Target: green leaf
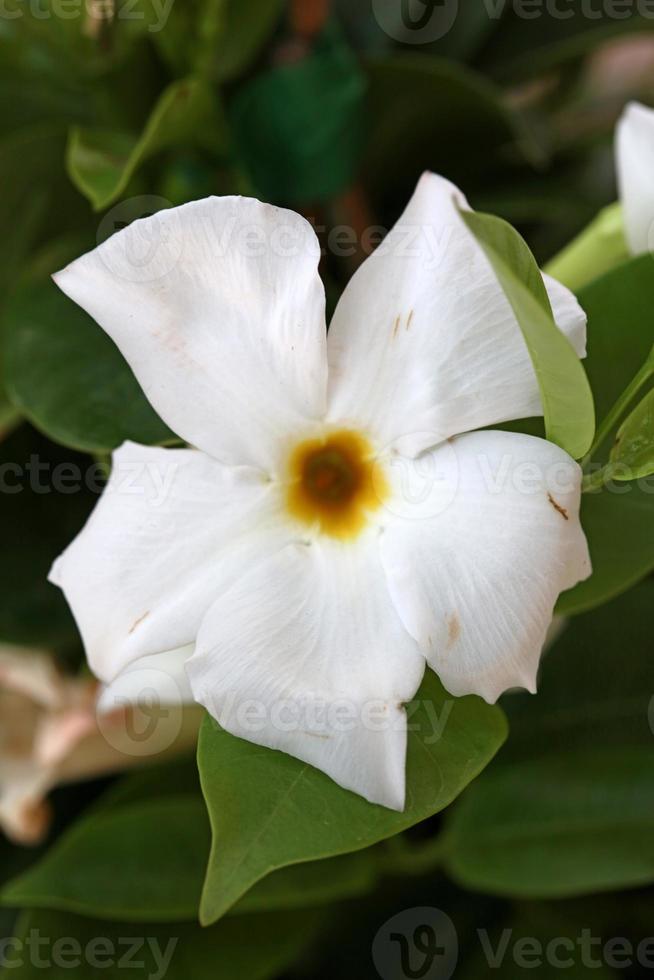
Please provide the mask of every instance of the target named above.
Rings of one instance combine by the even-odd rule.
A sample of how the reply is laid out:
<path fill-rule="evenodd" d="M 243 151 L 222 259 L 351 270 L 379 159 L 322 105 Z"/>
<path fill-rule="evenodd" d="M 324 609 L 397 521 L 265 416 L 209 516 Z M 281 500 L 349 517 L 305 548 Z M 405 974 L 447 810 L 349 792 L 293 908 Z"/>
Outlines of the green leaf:
<path fill-rule="evenodd" d="M 158 927 L 152 924 L 99 921 L 54 911 L 37 911 L 24 914 L 19 921 L 15 934 L 21 943 L 19 965 L 15 947 L 8 947 L 9 969 L 15 980 L 38 980 L 44 973 L 43 962 L 48 962 L 47 973 L 49 980 L 68 980 L 76 972 L 87 980 L 124 980 L 127 969 L 137 970 L 136 976 L 174 980 L 270 980 L 280 975 L 314 940 L 323 922 L 323 914 L 310 910 L 297 910 L 291 913 L 269 913 L 228 918 L 209 930 L 189 923 L 176 923 Z M 35 948 L 24 943 L 33 929 L 46 943 Z"/>
<path fill-rule="evenodd" d="M 190 71 L 220 82 L 232 80 L 246 70 L 255 59 L 271 35 L 285 8 L 285 0 L 248 0 L 247 4 L 239 0 L 187 0 L 182 4 L 172 4 L 165 28 L 153 34 L 153 39 L 165 59 L 178 75 Z"/>
<path fill-rule="evenodd" d="M 272 33 L 285 8 L 284 0 L 251 0 L 246 4 L 239 0 L 222 0 L 221 9 L 223 30 L 217 36 L 208 56 L 213 77 L 217 80 L 223 82 L 233 79 L 241 73 L 250 65 Z"/>
<path fill-rule="evenodd" d="M 285 867 L 268 875 L 259 881 L 237 902 L 232 911 L 238 913 L 318 907 L 334 902 L 363 896 L 375 885 L 383 870 L 382 858 L 371 848 L 363 851 Z"/>
<path fill-rule="evenodd" d="M 579 292 L 579 300 L 588 315 L 588 356 L 585 363 L 595 398 L 598 419 L 606 415 L 649 356 L 654 336 L 652 313 L 654 306 L 654 281 L 651 256 L 637 258 L 594 281 Z M 654 488 L 650 477 L 629 483 L 610 484 L 603 491 L 583 494 L 581 516 L 583 526 L 589 541 L 593 570 L 592 576 L 561 597 L 557 608 L 561 613 L 570 614 L 594 607 L 627 589 L 654 568 Z"/>
<path fill-rule="evenodd" d="M 654 785 L 651 779 L 652 747 L 607 748 L 600 753 L 593 749 L 566 752 L 565 756 L 534 759 L 490 772 L 482 785 L 463 800 L 448 833 L 447 869 L 460 885 L 474 890 L 515 897 L 556 898 L 608 889 L 633 887 L 654 881 L 654 852 L 651 845 L 654 828 Z"/>
<path fill-rule="evenodd" d="M 85 312 L 72 302 L 51 282 L 25 284 L 12 298 L 5 316 L 5 375 L 8 392 L 14 405 L 36 426 L 55 441 L 76 449 L 94 453 L 107 453 L 127 439 L 146 444 L 159 444 L 175 438 L 151 408 L 128 366 L 113 343 Z"/>
<path fill-rule="evenodd" d="M 3 905 L 18 908 L 49 908 L 108 919 L 119 916 L 126 921 L 157 922 L 196 920 L 210 847 L 210 830 L 205 804 L 199 789 L 174 797 L 156 795 L 172 786 L 168 776 L 179 773 L 179 767 L 154 768 L 144 782 L 128 778 L 126 787 L 112 792 L 61 837 L 42 859 L 6 885 L 0 896 Z M 371 888 L 382 868 L 371 850 L 323 861 L 310 862 L 273 873 L 254 886 L 233 909 L 234 913 L 313 907 L 338 899 L 362 895 Z M 149 789 L 150 799 L 142 798 Z"/>
<path fill-rule="evenodd" d="M 547 438 L 562 448 L 576 459 L 583 457 L 592 444 L 595 419 L 592 393 L 583 367 L 571 344 L 555 323 L 541 274 L 528 247 L 519 234 L 506 222 L 494 216 L 461 210 L 461 217 L 484 251 L 514 312 L 528 348 L 537 377 L 542 400 Z"/>
<path fill-rule="evenodd" d="M 196 918 L 205 867 L 210 845 L 210 831 L 203 799 L 188 796 L 157 800 L 97 813 L 75 825 L 48 853 L 45 858 L 4 888 L 2 895 L 2 904 L 17 907 L 53 908 L 111 919 L 120 917 L 132 921 L 162 922 Z"/>
<path fill-rule="evenodd" d="M 209 717 L 201 732 L 198 754 L 200 772 L 213 830 L 213 844 L 201 907 L 201 922 L 210 923 L 222 916 L 254 883 L 276 868 L 362 849 L 391 836 L 444 808 L 486 765 L 507 734 L 502 712 L 474 697 L 454 699 L 448 696 L 430 670 L 410 711 L 407 768 L 407 802 L 404 814 L 371 804 L 355 794 L 342 789 L 320 771 L 284 753 L 268 750 L 223 732 Z M 440 736 L 436 723 L 444 725 Z"/>
<path fill-rule="evenodd" d="M 619 480 L 634 480 L 654 474 L 654 390 L 651 390 L 620 426 L 610 456 L 614 468 L 613 478 Z"/>
<path fill-rule="evenodd" d="M 230 117 L 237 146 L 258 194 L 266 199 L 297 203 L 326 200 L 346 189 L 354 179 L 362 153 L 365 112 L 364 97 L 366 80 L 355 57 L 337 31 L 331 27 L 322 33 L 315 49 L 306 57 L 259 74 L 239 88 L 230 105 Z"/>
<path fill-rule="evenodd" d="M 564 752 L 571 747 L 603 749 L 616 744 L 651 745 L 652 734 L 650 726 L 651 662 L 647 653 L 649 640 L 647 627 L 649 612 L 654 602 L 654 582 L 646 580 L 618 598 L 600 608 L 572 619 L 543 661 L 537 698 L 521 695 L 506 697 L 504 705 L 510 720 L 511 736 L 500 759 L 533 757 L 534 753 Z"/>
<path fill-rule="evenodd" d="M 624 220 L 622 206 L 616 203 L 603 209 L 591 223 L 568 245 L 545 265 L 546 272 L 575 292 L 596 278 L 624 263 L 630 256 L 624 233 Z"/>
<path fill-rule="evenodd" d="M 446 869 L 464 887 L 496 894 L 540 898 L 584 894 L 601 890 L 626 888 L 654 881 L 654 784 L 652 780 L 652 722 L 649 611 L 654 600 L 654 583 L 647 582 L 604 608 L 576 618 L 543 660 L 540 692 L 535 699 L 520 693 L 504 699 L 511 727 L 511 739 L 496 761 L 467 792 L 451 816 L 445 835 Z"/>
<path fill-rule="evenodd" d="M 67 168 L 72 181 L 89 200 L 96 211 L 106 208 L 122 194 L 137 169 L 149 158 L 162 150 L 178 144 L 209 142 L 221 145 L 225 137 L 210 88 L 202 80 L 190 78 L 171 83 L 162 93 L 153 109 L 142 133 L 138 139 L 127 133 L 75 127 L 71 132 L 67 150 Z"/>
<path fill-rule="evenodd" d="M 589 543 L 593 571 L 590 578 L 561 595 L 555 611 L 563 615 L 573 615 L 596 607 L 625 591 L 638 582 L 654 568 L 654 488 L 645 481 L 620 484 L 624 492 L 615 493 L 615 484 L 597 492 L 582 494 L 581 521 Z"/>
<path fill-rule="evenodd" d="M 508 107 L 501 91 L 481 75 L 451 61 L 405 52 L 368 59 L 364 66 L 368 73 L 367 127 L 369 131 L 363 169 L 363 180 L 377 212 L 386 223 L 394 220 L 406 204 L 422 172 L 426 169 L 449 175 L 468 190 L 477 184 L 488 190 L 488 175 L 494 164 L 505 169 L 507 152 L 514 151 L 518 156 L 534 162 L 543 160 L 543 151 L 526 125 L 522 116 Z"/>

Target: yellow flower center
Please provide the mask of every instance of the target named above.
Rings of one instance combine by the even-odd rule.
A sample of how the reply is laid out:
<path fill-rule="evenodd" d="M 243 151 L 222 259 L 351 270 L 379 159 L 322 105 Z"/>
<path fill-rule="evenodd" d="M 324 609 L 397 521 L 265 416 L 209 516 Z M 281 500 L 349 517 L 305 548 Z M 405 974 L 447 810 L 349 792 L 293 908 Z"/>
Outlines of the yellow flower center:
<path fill-rule="evenodd" d="M 389 488 L 381 468 L 375 461 L 373 450 L 367 439 L 358 432 L 339 429 L 320 438 L 308 439 L 295 446 L 289 460 L 289 479 L 287 495 L 288 509 L 293 516 L 309 525 L 318 525 L 322 532 L 333 537 L 344 539 L 355 537 L 365 526 L 371 513 L 380 508 L 389 495 Z"/>

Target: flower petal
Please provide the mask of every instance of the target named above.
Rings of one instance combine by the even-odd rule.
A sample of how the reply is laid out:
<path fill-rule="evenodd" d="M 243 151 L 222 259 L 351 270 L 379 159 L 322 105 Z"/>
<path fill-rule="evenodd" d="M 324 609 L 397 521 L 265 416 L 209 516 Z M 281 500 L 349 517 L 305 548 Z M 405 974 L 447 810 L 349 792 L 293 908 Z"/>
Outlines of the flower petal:
<path fill-rule="evenodd" d="M 168 651 L 139 658 L 127 666 L 110 684 L 105 686 L 99 696 L 97 710 L 101 715 L 123 709 L 128 705 L 138 705 L 145 699 L 155 699 L 157 705 L 179 705 L 193 703 L 193 698 L 185 667 L 194 650 L 194 643 Z"/>
<path fill-rule="evenodd" d="M 55 710 L 63 705 L 65 696 L 65 686 L 52 656 L 45 651 L 29 649 L 7 644 L 0 644 L 0 689 L 11 691 L 31 700 L 42 708 Z"/>
<path fill-rule="evenodd" d="M 50 579 L 64 590 L 81 633 L 91 668 L 102 681 L 109 684 L 133 661 L 192 643 L 204 613 L 234 576 L 288 541 L 293 533 L 278 513 L 278 497 L 257 469 L 226 467 L 199 451 L 152 448 L 126 443 L 116 452 L 110 480 L 86 526 L 53 566 Z"/>
<path fill-rule="evenodd" d="M 326 381 L 324 290 L 317 272 L 319 246 L 312 227 L 299 215 L 245 197 L 211 198 L 161 212 L 131 224 L 54 276 L 61 289 L 95 318 L 120 348 L 157 412 L 183 439 L 225 462 L 275 467 L 280 438 L 324 414 Z"/>
<path fill-rule="evenodd" d="M 403 627 L 389 597 L 379 557 L 378 535 L 374 532 L 346 546 L 324 538 L 309 545 L 291 545 L 246 575 L 215 603 L 201 626 L 195 653 L 187 665 L 194 695 L 227 731 L 261 745 L 282 750 L 321 769 L 342 786 L 376 802 L 400 811 L 404 805 L 406 718 L 403 703 L 413 697 L 423 676 L 424 659 Z"/>
<path fill-rule="evenodd" d="M 349 283 L 335 311 L 328 338 L 329 369 L 328 414 L 332 421 L 356 420 L 364 425 L 382 448 L 392 446 L 410 457 L 455 434 L 509 420 L 543 414 L 538 385 L 523 335 L 486 258 L 458 214 L 455 203 L 467 208 L 466 200 L 456 187 L 436 174 L 424 174 L 406 210 L 379 248 L 367 259 Z M 585 342 L 585 315 L 569 290 L 548 278 L 546 282 L 557 321 L 581 356 Z"/>
<path fill-rule="evenodd" d="M 30 762 L 15 764 L 3 770 L 0 782 L 0 830 L 13 842 L 20 845 L 32 846 L 41 843 L 47 833 L 52 816 L 51 809 L 45 797 L 51 785 L 48 773 Z"/>
<path fill-rule="evenodd" d="M 530 436 L 491 431 L 464 435 L 428 454 L 432 476 L 420 495 L 405 493 L 406 510 L 389 523 L 382 537 L 382 557 L 394 603 L 405 625 L 448 690 L 455 695 L 477 693 L 492 703 L 504 690 L 518 685 L 534 692 L 538 663 L 558 594 L 591 574 L 586 540 L 579 521 L 581 471 L 578 465 L 555 445 Z"/>
<path fill-rule="evenodd" d="M 621 116 L 616 129 L 616 165 L 620 197 L 623 206 L 625 235 L 632 254 L 640 254 L 654 249 L 654 181 L 652 177 L 654 170 L 654 110 L 638 103 L 630 102 Z"/>

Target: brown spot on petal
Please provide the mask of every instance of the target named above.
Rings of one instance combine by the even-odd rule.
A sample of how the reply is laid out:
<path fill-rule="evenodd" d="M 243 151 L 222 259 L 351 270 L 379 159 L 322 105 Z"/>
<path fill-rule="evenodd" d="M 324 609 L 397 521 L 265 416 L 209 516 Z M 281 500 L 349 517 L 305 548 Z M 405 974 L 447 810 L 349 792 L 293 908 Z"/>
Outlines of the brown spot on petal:
<path fill-rule="evenodd" d="M 566 521 L 569 520 L 569 515 L 566 509 L 555 500 L 552 495 L 548 492 L 547 496 L 549 501 L 552 506 Z"/>
<path fill-rule="evenodd" d="M 412 321 L 414 315 L 414 311 L 412 308 L 407 319 L 406 328 L 404 328 L 408 331 L 410 329 Z"/>
<path fill-rule="evenodd" d="M 453 646 L 459 638 L 461 631 L 461 626 L 460 621 L 457 615 L 454 613 L 447 617 L 448 635 L 448 648 Z"/>
<path fill-rule="evenodd" d="M 395 319 L 392 334 L 392 335 L 394 339 L 397 335 L 400 325 L 401 318 L 399 314 Z"/>
<path fill-rule="evenodd" d="M 128 635 L 131 635 L 136 629 L 149 615 L 150 611 L 148 610 L 138 618 L 134 622 L 128 632 Z"/>

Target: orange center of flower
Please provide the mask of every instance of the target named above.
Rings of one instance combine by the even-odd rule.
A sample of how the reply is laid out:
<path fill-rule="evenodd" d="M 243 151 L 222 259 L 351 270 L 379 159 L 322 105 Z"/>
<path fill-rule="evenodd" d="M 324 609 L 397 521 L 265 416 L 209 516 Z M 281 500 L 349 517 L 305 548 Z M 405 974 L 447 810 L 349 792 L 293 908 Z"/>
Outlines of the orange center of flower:
<path fill-rule="evenodd" d="M 388 486 L 380 467 L 375 461 L 371 445 L 360 433 L 347 430 L 339 430 L 320 438 L 303 441 L 294 448 L 289 460 L 288 507 L 292 515 L 305 523 L 318 526 L 323 533 L 342 539 L 354 537 L 364 528 L 371 513 L 381 507 L 388 494 Z"/>

